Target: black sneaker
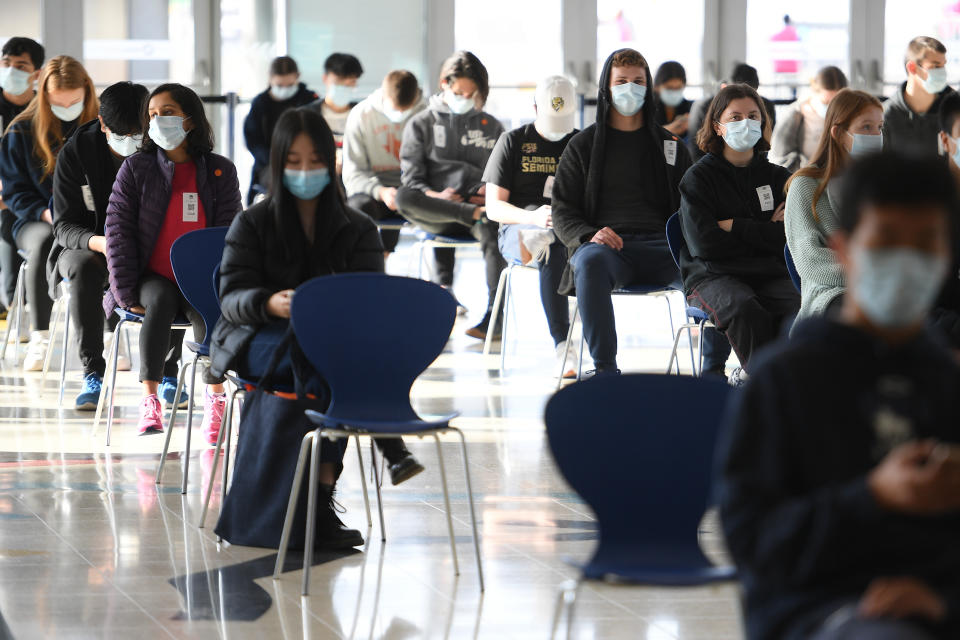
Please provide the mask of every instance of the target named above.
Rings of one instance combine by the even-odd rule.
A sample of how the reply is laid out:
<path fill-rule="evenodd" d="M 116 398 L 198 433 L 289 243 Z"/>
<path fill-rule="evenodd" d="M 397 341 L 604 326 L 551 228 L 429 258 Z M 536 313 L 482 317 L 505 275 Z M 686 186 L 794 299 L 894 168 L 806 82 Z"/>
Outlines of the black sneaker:
<path fill-rule="evenodd" d="M 615 367 L 611 367 L 607 368 L 599 368 L 594 370 L 590 370 L 584 373 L 581 379 L 584 380 L 592 378 L 598 378 L 612 376 L 618 376 L 622 373 L 620 369 Z"/>
<path fill-rule="evenodd" d="M 389 464 L 389 471 L 391 478 L 391 483 L 395 486 L 400 484 L 424 471 L 423 465 L 408 451 L 405 456 L 395 463 Z"/>
<path fill-rule="evenodd" d="M 465 334 L 480 340 L 486 340 L 492 313 L 488 310 L 481 321 L 476 325 L 466 330 Z M 494 328 L 493 339 L 498 340 L 502 338 L 502 321 L 498 321 Z"/>
<path fill-rule="evenodd" d="M 346 512 L 333 498 L 334 486 L 321 484 L 319 488 L 316 537 L 314 547 L 325 549 L 343 549 L 361 546 L 365 543 L 359 530 L 350 529 L 340 520 L 337 514 Z"/>

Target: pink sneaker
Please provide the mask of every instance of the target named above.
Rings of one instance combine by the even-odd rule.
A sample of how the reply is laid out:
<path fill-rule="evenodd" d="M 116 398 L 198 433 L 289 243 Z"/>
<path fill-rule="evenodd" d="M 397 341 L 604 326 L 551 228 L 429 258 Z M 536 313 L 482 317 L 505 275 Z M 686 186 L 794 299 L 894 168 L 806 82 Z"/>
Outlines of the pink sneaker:
<path fill-rule="evenodd" d="M 211 394 L 208 388 L 204 396 L 204 410 L 201 428 L 206 437 L 209 444 L 215 445 L 217 441 L 222 423 L 224 413 L 226 404 L 226 393 Z"/>
<path fill-rule="evenodd" d="M 151 394 L 144 397 L 141 406 L 141 413 L 138 425 L 140 435 L 144 435 L 163 432 L 162 413 L 160 402 L 156 394 Z"/>

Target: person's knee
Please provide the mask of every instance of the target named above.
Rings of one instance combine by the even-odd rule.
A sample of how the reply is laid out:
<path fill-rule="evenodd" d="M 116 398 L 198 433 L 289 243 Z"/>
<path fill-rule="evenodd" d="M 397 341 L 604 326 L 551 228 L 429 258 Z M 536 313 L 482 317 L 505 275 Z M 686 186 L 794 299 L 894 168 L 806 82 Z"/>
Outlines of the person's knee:
<path fill-rule="evenodd" d="M 149 288 L 145 287 L 141 289 L 141 303 L 148 312 L 152 311 L 173 312 L 171 315 L 175 315 L 175 312 L 179 305 L 179 299 L 178 292 L 175 285 L 169 281 L 163 282 L 156 281 L 150 284 Z"/>
<path fill-rule="evenodd" d="M 612 276 L 608 258 L 606 254 L 607 248 L 593 243 L 588 243 L 577 250 L 571 262 L 578 289 L 582 284 L 586 285 L 599 286 L 608 283 L 612 284 Z"/>
<path fill-rule="evenodd" d="M 86 288 L 91 287 L 97 287 L 102 289 L 107 277 L 107 271 L 106 266 L 102 259 L 97 256 L 100 256 L 92 251 L 78 252 L 68 264 L 67 273 L 63 275 L 72 280 L 76 280 Z"/>
<path fill-rule="evenodd" d="M 420 194 L 418 190 L 403 186 L 398 188 L 395 200 L 398 209 L 407 209 L 415 204 Z"/>
<path fill-rule="evenodd" d="M 377 205 L 377 201 L 367 194 L 363 193 L 358 193 L 349 197 L 347 201 L 348 206 L 361 211 L 366 214 L 376 219 L 379 217 L 379 213 Z"/>

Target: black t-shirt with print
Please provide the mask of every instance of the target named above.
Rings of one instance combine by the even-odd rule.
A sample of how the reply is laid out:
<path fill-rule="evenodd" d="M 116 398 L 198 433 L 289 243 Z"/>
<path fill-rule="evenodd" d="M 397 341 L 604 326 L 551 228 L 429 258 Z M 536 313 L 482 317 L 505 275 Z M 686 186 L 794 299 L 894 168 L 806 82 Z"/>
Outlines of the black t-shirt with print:
<path fill-rule="evenodd" d="M 561 156 L 567 144 L 576 131 L 572 132 L 559 141 L 554 142 L 547 140 L 537 132 L 535 126 L 531 123 L 503 134 L 496 144 L 486 165 L 482 181 L 486 183 L 491 183 L 510 191 L 509 203 L 519 208 L 532 209 L 551 203 L 550 192 L 555 172 Z"/>

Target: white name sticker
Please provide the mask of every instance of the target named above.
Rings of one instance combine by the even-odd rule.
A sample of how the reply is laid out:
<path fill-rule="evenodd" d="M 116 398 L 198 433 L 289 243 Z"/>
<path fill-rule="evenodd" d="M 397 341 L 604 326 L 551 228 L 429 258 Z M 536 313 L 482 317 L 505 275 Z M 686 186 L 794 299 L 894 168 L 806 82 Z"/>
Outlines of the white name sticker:
<path fill-rule="evenodd" d="M 543 198 L 552 198 L 552 194 L 555 178 L 555 176 L 551 175 L 546 178 L 544 185 L 543 194 Z"/>
<path fill-rule="evenodd" d="M 440 147 L 442 148 L 446 146 L 446 132 L 445 128 L 441 125 L 434 125 L 434 143 L 436 147 Z"/>
<path fill-rule="evenodd" d="M 774 199 L 772 189 L 770 185 L 764 185 L 756 189 L 759 199 L 762 211 L 774 211 Z"/>
<path fill-rule="evenodd" d="M 198 193 L 183 193 L 183 222 L 198 222 Z"/>
<path fill-rule="evenodd" d="M 90 185 L 86 184 L 81 186 L 81 190 L 84 203 L 87 210 L 92 212 L 95 211 L 95 205 Z"/>
<path fill-rule="evenodd" d="M 677 141 L 673 140 L 664 140 L 664 153 L 666 161 L 670 166 L 675 166 L 677 154 Z"/>

